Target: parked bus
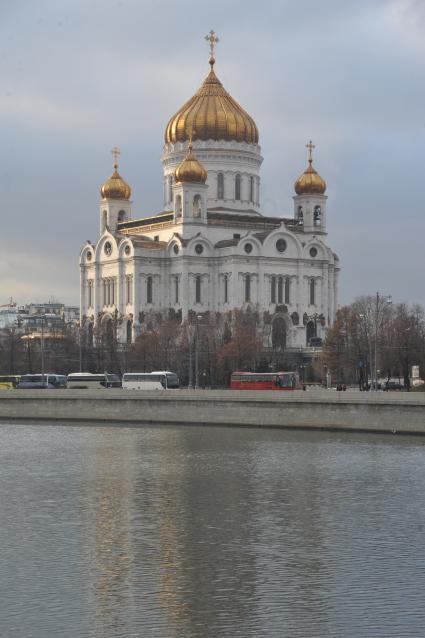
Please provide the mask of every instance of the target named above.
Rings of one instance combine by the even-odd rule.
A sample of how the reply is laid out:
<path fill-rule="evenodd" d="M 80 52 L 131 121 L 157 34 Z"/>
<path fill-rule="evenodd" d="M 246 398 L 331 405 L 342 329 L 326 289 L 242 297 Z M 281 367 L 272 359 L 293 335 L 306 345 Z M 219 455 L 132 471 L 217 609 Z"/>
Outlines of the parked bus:
<path fill-rule="evenodd" d="M 16 388 L 18 386 L 21 376 L 19 375 L 0 375 L 0 390 L 4 390 Z"/>
<path fill-rule="evenodd" d="M 67 378 L 67 387 L 73 389 L 117 388 L 121 387 L 121 381 L 119 376 L 115 374 L 105 373 L 101 374 L 85 373 L 70 373 Z"/>
<path fill-rule="evenodd" d="M 168 371 L 154 371 L 156 372 L 144 373 L 124 373 L 122 381 L 122 385 L 123 389 L 144 390 L 153 390 L 174 389 L 179 388 L 179 378 L 175 373 Z"/>
<path fill-rule="evenodd" d="M 50 374 L 31 374 L 21 375 L 20 380 L 17 386 L 18 389 L 44 389 L 42 388 L 53 389 L 66 388 L 67 383 L 67 379 L 66 375 Z"/>
<path fill-rule="evenodd" d="M 246 372 L 235 372 L 231 374 L 230 389 L 235 390 L 272 390 L 287 391 L 301 389 L 299 381 L 299 375 L 295 372 L 256 373 Z"/>

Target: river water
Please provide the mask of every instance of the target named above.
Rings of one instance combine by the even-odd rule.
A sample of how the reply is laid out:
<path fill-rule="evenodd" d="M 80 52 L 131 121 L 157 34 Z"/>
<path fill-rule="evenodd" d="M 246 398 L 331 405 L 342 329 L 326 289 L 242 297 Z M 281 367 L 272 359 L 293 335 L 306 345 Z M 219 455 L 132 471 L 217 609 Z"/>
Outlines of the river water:
<path fill-rule="evenodd" d="M 239 637 L 316 638 L 343 637 L 422 638 L 425 634 L 425 440 L 412 437 L 194 427 L 107 427 L 4 424 L 0 426 L 0 637 L 5 638 L 74 638 L 95 637 L 228 638 Z"/>

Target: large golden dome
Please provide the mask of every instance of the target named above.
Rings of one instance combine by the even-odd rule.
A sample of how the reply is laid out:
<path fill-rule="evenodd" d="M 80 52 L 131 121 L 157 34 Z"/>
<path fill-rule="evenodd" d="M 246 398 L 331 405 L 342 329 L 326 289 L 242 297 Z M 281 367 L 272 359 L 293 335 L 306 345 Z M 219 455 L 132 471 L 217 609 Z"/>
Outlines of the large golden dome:
<path fill-rule="evenodd" d="M 312 157 L 312 151 L 315 147 L 311 141 L 306 145 L 309 150 L 309 165 L 299 178 L 296 181 L 294 185 L 295 191 L 297 195 L 306 194 L 324 194 L 326 190 L 326 182 L 317 172 L 312 165 L 313 160 Z"/>
<path fill-rule="evenodd" d="M 187 155 L 175 171 L 175 181 L 178 183 L 205 183 L 207 178 L 207 172 L 200 162 L 197 159 L 193 153 L 192 149 L 192 145 L 190 142 Z"/>
<path fill-rule="evenodd" d="M 185 142 L 193 136 L 193 140 L 229 140 L 254 144 L 258 143 L 259 136 L 257 127 L 254 121 L 248 114 L 230 95 L 224 88 L 214 72 L 214 58 L 210 58 L 211 70 L 196 94 L 188 100 L 174 116 L 169 120 L 165 133 L 165 143 Z"/>
<path fill-rule="evenodd" d="M 115 158 L 114 165 L 114 172 L 105 182 L 100 189 L 101 197 L 104 199 L 112 199 L 129 200 L 131 196 L 131 188 L 127 183 L 120 175 L 117 170 L 118 168 L 117 157 L 119 153 L 118 149 L 114 149 L 112 152 Z"/>

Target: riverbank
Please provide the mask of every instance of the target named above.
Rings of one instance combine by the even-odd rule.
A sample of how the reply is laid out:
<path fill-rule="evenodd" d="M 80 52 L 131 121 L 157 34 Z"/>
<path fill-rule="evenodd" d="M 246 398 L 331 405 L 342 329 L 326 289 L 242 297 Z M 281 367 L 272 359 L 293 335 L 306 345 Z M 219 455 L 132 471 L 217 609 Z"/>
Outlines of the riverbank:
<path fill-rule="evenodd" d="M 406 393 L 380 393 L 340 392 L 323 390 L 303 392 L 260 392 L 216 390 L 135 391 L 111 390 L 13 390 L 0 392 L 0 421 L 8 422 L 12 420 L 70 422 L 74 421 L 92 423 L 98 422 L 130 424 L 220 425 L 225 426 L 286 428 L 340 430 L 416 434 L 425 435 L 425 395 Z"/>

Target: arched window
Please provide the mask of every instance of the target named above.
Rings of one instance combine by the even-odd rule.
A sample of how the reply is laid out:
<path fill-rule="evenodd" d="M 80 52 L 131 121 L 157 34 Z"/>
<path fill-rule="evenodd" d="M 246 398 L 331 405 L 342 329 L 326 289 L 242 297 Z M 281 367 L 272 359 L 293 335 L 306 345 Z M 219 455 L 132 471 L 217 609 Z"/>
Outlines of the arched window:
<path fill-rule="evenodd" d="M 174 303 L 177 304 L 179 303 L 179 278 L 176 276 L 174 279 Z"/>
<path fill-rule="evenodd" d="M 107 210 L 103 210 L 102 213 L 102 230 L 103 232 L 106 228 L 107 224 L 107 217 L 108 215 Z"/>
<path fill-rule="evenodd" d="M 106 281 L 106 305 L 110 305 L 111 294 L 110 285 L 110 281 L 108 278 Z"/>
<path fill-rule="evenodd" d="M 285 280 L 285 304 L 289 304 L 290 302 L 290 280 L 288 276 Z"/>
<path fill-rule="evenodd" d="M 241 200 L 241 177 L 238 173 L 235 178 L 235 200 Z"/>
<path fill-rule="evenodd" d="M 313 279 L 311 279 L 309 283 L 309 301 L 310 305 L 315 305 L 315 280 Z"/>
<path fill-rule="evenodd" d="M 250 274 L 245 276 L 244 287 L 244 301 L 246 302 L 250 302 L 251 300 L 251 278 Z"/>
<path fill-rule="evenodd" d="M 111 292 L 110 297 L 110 304 L 113 305 L 114 305 L 115 301 L 115 280 L 113 277 L 110 281 L 110 288 Z"/>
<path fill-rule="evenodd" d="M 321 224 L 321 207 L 320 205 L 316 205 L 314 208 L 314 225 L 316 226 L 320 226 Z"/>
<path fill-rule="evenodd" d="M 126 216 L 126 212 L 124 210 L 120 210 L 118 214 L 118 223 L 120 223 L 124 221 Z"/>
<path fill-rule="evenodd" d="M 177 195 L 175 199 L 175 216 L 178 218 L 182 216 L 182 200 L 180 195 Z"/>
<path fill-rule="evenodd" d="M 224 303 L 228 303 L 228 277 L 226 274 L 224 277 Z"/>
<path fill-rule="evenodd" d="M 217 199 L 224 199 L 224 177 L 223 173 L 218 173 L 217 178 Z"/>
<path fill-rule="evenodd" d="M 304 222 L 303 217 L 303 211 L 302 206 L 298 206 L 297 215 L 299 225 L 303 225 Z"/>
<path fill-rule="evenodd" d="M 309 321 L 306 326 L 306 345 L 308 346 L 310 345 L 310 341 L 313 337 L 317 336 L 316 333 L 316 327 L 315 322 L 311 321 Z"/>
<path fill-rule="evenodd" d="M 195 302 L 197 303 L 201 303 L 201 275 L 200 277 L 199 275 L 195 277 Z"/>
<path fill-rule="evenodd" d="M 130 320 L 128 320 L 126 326 L 126 340 L 127 344 L 131 344 L 132 342 L 132 321 Z"/>
<path fill-rule="evenodd" d="M 281 317 L 276 317 L 272 324 L 272 344 L 273 350 L 283 352 L 286 346 L 287 328 L 285 320 Z"/>
<path fill-rule="evenodd" d="M 250 202 L 254 203 L 254 177 L 252 176 L 250 176 L 250 181 L 249 185 L 250 191 Z"/>
<path fill-rule="evenodd" d="M 196 194 L 193 200 L 193 217 L 197 218 L 201 217 L 202 208 L 201 203 L 201 198 L 199 194 Z"/>
<path fill-rule="evenodd" d="M 93 280 L 88 280 L 87 285 L 88 283 L 88 307 L 91 308 L 93 304 Z"/>
<path fill-rule="evenodd" d="M 126 304 L 131 304 L 132 302 L 132 276 L 130 275 L 126 275 Z"/>
<path fill-rule="evenodd" d="M 283 279 L 284 278 L 280 277 L 278 279 L 278 286 L 277 284 L 278 292 L 277 296 L 278 298 L 278 303 L 281 304 L 283 303 Z"/>
<path fill-rule="evenodd" d="M 273 276 L 271 278 L 271 282 L 270 301 L 272 304 L 276 303 L 276 278 L 277 277 Z"/>
<path fill-rule="evenodd" d="M 153 303 L 153 280 L 152 276 L 148 276 L 147 278 L 146 293 L 146 302 L 149 303 Z"/>

